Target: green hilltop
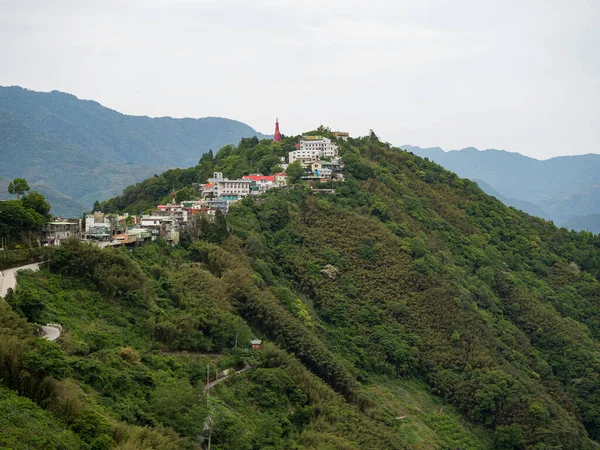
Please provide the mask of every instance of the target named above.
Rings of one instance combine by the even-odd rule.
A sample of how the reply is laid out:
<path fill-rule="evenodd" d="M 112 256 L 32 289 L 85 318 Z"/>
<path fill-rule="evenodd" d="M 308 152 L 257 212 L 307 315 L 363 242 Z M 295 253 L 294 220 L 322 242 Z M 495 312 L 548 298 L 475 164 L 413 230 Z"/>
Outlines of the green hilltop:
<path fill-rule="evenodd" d="M 10 390 L 0 390 L 0 408 L 7 402 L 15 413 L 3 420 L 38 426 L 40 436 L 62 436 L 64 448 L 202 448 L 202 438 L 210 433 L 212 449 L 595 449 L 600 441 L 600 237 L 588 232 L 571 232 L 502 204 L 475 185 L 434 163 L 383 143 L 374 135 L 338 142 L 347 173 L 344 181 L 334 185 L 336 194 L 315 194 L 307 181 L 239 201 L 224 218 L 201 222 L 200 229 L 173 248 L 161 240 L 126 251 L 70 242 L 52 250 L 49 264 L 39 272 L 20 274 L 18 289 L 0 307 L 0 378 Z M 279 143 L 251 138 L 203 156 L 196 167 L 171 170 L 125 189 L 122 195 L 100 204 L 105 212 L 150 210 L 174 189 L 188 188 L 218 170 L 231 179 L 253 172 L 272 173 L 298 138 L 289 137 Z M 34 338 L 34 323 L 59 322 L 66 329 L 58 344 Z M 208 399 L 204 389 L 207 366 L 212 381 L 221 372 L 251 368 L 212 387 Z M 31 448 L 14 426 L 0 438 L 17 448 Z M 247 348 L 254 337 L 263 340 L 261 351 Z M 26 408 L 37 408 L 24 420 Z"/>

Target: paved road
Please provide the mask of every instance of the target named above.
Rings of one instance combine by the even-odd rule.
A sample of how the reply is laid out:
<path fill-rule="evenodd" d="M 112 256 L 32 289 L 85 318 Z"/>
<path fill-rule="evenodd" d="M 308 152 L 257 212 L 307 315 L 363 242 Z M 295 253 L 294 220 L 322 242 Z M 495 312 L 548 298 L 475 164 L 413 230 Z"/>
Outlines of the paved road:
<path fill-rule="evenodd" d="M 53 341 L 57 340 L 60 336 L 60 331 L 58 328 L 45 325 L 42 325 L 42 330 L 44 333 L 44 335 L 40 337 L 49 341 Z"/>
<path fill-rule="evenodd" d="M 0 272 L 0 298 L 4 298 L 6 295 L 9 288 L 15 289 L 16 285 L 16 272 L 23 270 L 30 270 L 37 271 L 39 268 L 39 263 L 35 263 L 27 265 L 5 270 Z"/>
<path fill-rule="evenodd" d="M 43 329 L 44 334 L 42 338 L 50 341 L 54 341 L 58 339 L 60 337 L 60 333 L 61 333 L 59 328 L 52 326 L 42 326 L 42 331 Z"/>
<path fill-rule="evenodd" d="M 16 273 L 22 270 L 31 270 L 35 271 L 39 270 L 39 263 L 35 263 L 1 271 L 0 272 L 0 299 L 3 299 L 6 295 L 9 288 L 14 290 L 16 286 Z M 41 327 L 44 333 L 42 338 L 51 341 L 55 341 L 60 337 L 61 331 L 59 328 L 47 325 Z"/>

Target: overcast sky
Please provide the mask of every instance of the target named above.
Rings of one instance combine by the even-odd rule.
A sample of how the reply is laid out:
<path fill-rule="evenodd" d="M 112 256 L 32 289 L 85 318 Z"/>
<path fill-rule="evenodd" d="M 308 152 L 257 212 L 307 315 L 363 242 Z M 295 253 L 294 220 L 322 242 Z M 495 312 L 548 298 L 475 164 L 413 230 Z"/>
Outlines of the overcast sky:
<path fill-rule="evenodd" d="M 240 120 L 265 133 L 272 133 L 274 119 L 278 115 L 283 134 L 296 134 L 322 125 L 364 136 L 371 127 L 386 142 L 424 146 L 498 148 L 542 158 L 567 154 L 600 153 L 600 0 L 435 0 L 303 1 L 269 0 L 0 0 L 0 85 L 18 85 L 35 90 L 62 90 L 128 114 L 182 117 L 220 116 Z"/>

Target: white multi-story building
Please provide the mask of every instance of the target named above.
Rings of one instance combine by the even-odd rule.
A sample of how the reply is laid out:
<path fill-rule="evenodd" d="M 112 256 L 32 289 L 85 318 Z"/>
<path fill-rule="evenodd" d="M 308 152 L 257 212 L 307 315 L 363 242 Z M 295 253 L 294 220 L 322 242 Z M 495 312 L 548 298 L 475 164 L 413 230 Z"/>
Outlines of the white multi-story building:
<path fill-rule="evenodd" d="M 140 220 L 139 229 L 150 231 L 152 240 L 154 240 L 158 237 L 162 237 L 168 240 L 174 240 L 174 233 L 176 233 L 180 227 L 176 220 L 173 216 L 153 215 L 143 215 Z"/>
<path fill-rule="evenodd" d="M 298 161 L 304 166 L 311 164 L 311 163 L 319 160 L 322 153 L 321 150 L 313 149 L 308 150 L 297 150 L 290 152 L 288 156 L 289 158 L 289 165 L 296 161 Z"/>
<path fill-rule="evenodd" d="M 251 174 L 243 177 L 244 180 L 250 180 L 251 182 L 250 189 L 252 194 L 256 195 L 261 194 L 274 187 L 275 185 L 275 176 L 266 176 L 259 174 Z"/>
<path fill-rule="evenodd" d="M 85 233 L 87 237 L 104 238 L 110 235 L 111 229 L 111 223 L 109 219 L 108 215 L 99 212 L 95 212 L 92 214 L 87 214 L 85 220 Z"/>
<path fill-rule="evenodd" d="M 141 218 L 140 222 L 140 226 L 145 228 L 146 227 L 160 227 L 163 222 L 164 221 L 168 220 L 168 218 L 164 216 L 157 216 L 143 215 Z"/>
<path fill-rule="evenodd" d="M 205 197 L 212 195 L 215 200 L 223 196 L 232 197 L 230 196 L 243 197 L 250 195 L 250 187 L 252 180 L 241 179 L 231 180 L 224 178 L 222 172 L 215 172 L 212 178 L 207 179 L 208 183 L 202 187 L 202 192 Z"/>
<path fill-rule="evenodd" d="M 297 160 L 303 165 L 307 165 L 322 158 L 334 158 L 338 156 L 338 146 L 329 139 L 325 137 L 317 136 L 307 136 L 300 139 L 299 148 L 289 153 L 289 157 L 288 159 L 290 164 Z"/>
<path fill-rule="evenodd" d="M 61 241 L 74 237 L 80 238 L 81 234 L 81 224 L 79 220 L 74 221 L 54 221 L 46 223 L 42 231 L 42 240 L 45 245 L 60 245 Z"/>
<path fill-rule="evenodd" d="M 321 157 L 329 158 L 338 157 L 338 146 L 329 139 L 325 137 L 315 136 L 308 136 L 300 140 L 299 150 L 317 150 L 321 152 Z"/>

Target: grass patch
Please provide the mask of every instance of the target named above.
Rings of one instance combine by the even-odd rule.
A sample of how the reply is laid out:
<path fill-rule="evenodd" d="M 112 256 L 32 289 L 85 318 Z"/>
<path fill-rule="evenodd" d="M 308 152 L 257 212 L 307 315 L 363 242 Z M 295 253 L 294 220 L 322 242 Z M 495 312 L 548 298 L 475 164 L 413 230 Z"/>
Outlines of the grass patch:
<path fill-rule="evenodd" d="M 428 393 L 428 388 L 425 382 L 419 381 L 397 379 L 392 381 L 388 380 L 372 384 L 367 387 L 368 391 L 381 408 L 387 425 L 395 429 L 399 435 L 415 449 L 425 450 L 434 449 L 445 449 L 478 450 L 492 448 L 491 435 L 481 428 L 476 428 L 464 419 L 455 408 L 444 403 L 440 398 Z"/>

